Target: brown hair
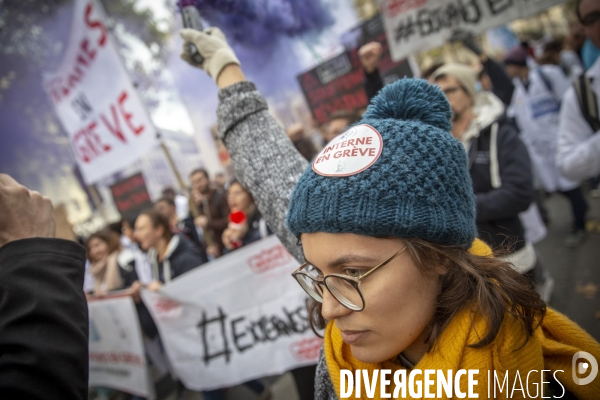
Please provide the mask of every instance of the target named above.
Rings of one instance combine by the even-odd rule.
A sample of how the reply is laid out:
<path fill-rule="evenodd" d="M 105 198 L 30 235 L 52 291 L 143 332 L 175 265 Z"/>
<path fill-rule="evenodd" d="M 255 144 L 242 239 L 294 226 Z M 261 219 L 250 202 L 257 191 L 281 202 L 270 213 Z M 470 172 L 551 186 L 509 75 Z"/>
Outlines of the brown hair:
<path fill-rule="evenodd" d="M 189 176 L 191 177 L 198 173 L 199 173 L 203 174 L 206 178 L 210 180 L 209 175 L 206 169 L 202 168 L 197 168 L 192 171 Z"/>
<path fill-rule="evenodd" d="M 361 120 L 362 117 L 360 112 L 356 110 L 338 110 L 333 112 L 329 115 L 328 122 L 330 122 L 335 119 L 344 119 L 348 120 L 348 126 L 349 126 Z"/>
<path fill-rule="evenodd" d="M 99 260 L 93 260 L 90 254 L 90 249 L 89 245 L 92 239 L 97 239 L 102 241 L 106 243 L 108 247 L 108 254 L 112 253 L 120 247 L 120 241 L 119 236 L 113 231 L 108 228 L 103 229 L 94 233 L 89 236 L 85 243 L 86 253 L 86 258 L 91 262 L 95 262 Z"/>
<path fill-rule="evenodd" d="M 443 331 L 455 315 L 466 307 L 472 307 L 474 311 L 486 319 L 488 331 L 479 342 L 469 345 L 476 348 L 485 346 L 492 342 L 496 336 L 507 313 L 522 323 L 527 340 L 542 321 L 546 310 L 546 306 L 534 289 L 530 281 L 513 269 L 511 264 L 495 257 L 477 256 L 459 247 L 434 244 L 420 239 L 405 239 L 408 252 L 419 270 L 426 274 L 433 274 L 436 267 L 442 266 L 447 273 L 441 276 L 441 290 L 436 302 L 437 306 L 434 316 L 427 329 L 426 342 L 431 350 Z M 309 322 L 313 331 L 325 328 L 326 322 L 321 314 L 321 304 L 311 299 L 309 306 Z"/>
<path fill-rule="evenodd" d="M 152 209 L 141 211 L 140 216 L 143 215 L 147 216 L 150 220 L 153 228 L 163 227 L 163 236 L 162 236 L 165 240 L 170 241 L 174 234 L 173 234 L 169 220 L 163 215 L 157 211 Z"/>

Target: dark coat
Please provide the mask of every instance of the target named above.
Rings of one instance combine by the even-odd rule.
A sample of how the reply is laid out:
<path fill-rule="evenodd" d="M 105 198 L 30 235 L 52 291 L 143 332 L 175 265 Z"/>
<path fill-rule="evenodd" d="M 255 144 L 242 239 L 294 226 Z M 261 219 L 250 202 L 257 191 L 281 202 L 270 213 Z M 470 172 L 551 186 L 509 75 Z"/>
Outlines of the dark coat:
<path fill-rule="evenodd" d="M 373 72 L 369 73 L 363 70 L 365 77 L 364 86 L 367 97 L 369 101 L 378 94 L 378 93 L 384 86 L 383 80 L 381 78 L 379 71 L 379 69 L 375 69 Z"/>
<path fill-rule="evenodd" d="M 194 244 L 195 247 L 200 256 L 203 260 L 203 262 L 207 262 L 208 258 L 203 244 L 199 236 L 192 216 L 188 216 L 188 217 L 184 219 L 179 221 L 176 228 L 177 232 L 174 233 L 179 233 L 185 237 Z"/>
<path fill-rule="evenodd" d="M 488 58 L 483 64 L 483 68 L 489 77 L 492 84 L 492 91 L 505 105 L 509 105 L 511 102 L 514 89 L 514 85 L 511 79 L 506 72 L 504 66 L 491 58 Z"/>
<path fill-rule="evenodd" d="M 201 256 L 196 250 L 193 244 L 183 236 L 179 236 L 179 243 L 171 255 L 167 257 L 170 263 L 171 277 L 173 279 L 199 266 L 204 263 Z M 163 265 L 163 261 L 158 261 L 158 270 L 160 282 L 165 282 Z"/>
<path fill-rule="evenodd" d="M 249 229 L 246 233 L 242 239 L 243 245 L 244 246 L 257 241 L 273 233 L 264 221 L 260 213 L 256 212 L 255 214 L 251 216 L 248 220 Z M 266 232 L 261 232 L 261 224 L 265 224 Z"/>
<path fill-rule="evenodd" d="M 89 324 L 87 303 L 83 290 L 83 280 L 86 256 L 84 248 L 72 241 L 57 239 L 34 238 L 14 241 L 0 247 L 0 398 L 5 399 L 83 400 L 88 398 L 88 340 Z"/>
<path fill-rule="evenodd" d="M 123 283 L 123 288 L 129 288 L 135 281 L 139 281 L 139 279 L 136 268 L 136 260 L 134 251 L 130 249 L 125 249 L 119 256 L 117 260 L 119 267 L 119 269 Z M 142 300 L 134 305 L 135 306 L 142 330 L 147 336 L 153 339 L 158 335 L 158 330 L 150 314 Z"/>
<path fill-rule="evenodd" d="M 476 220 L 479 237 L 495 249 L 509 245 L 514 245 L 513 252 L 525 246 L 524 230 L 518 214 L 527 210 L 533 200 L 533 182 L 530 159 L 526 148 L 518 136 L 517 129 L 503 116 L 493 124 L 483 129 L 478 136 L 471 140 L 469 151 L 469 157 L 470 173 L 476 198 Z M 494 155 L 490 153 L 491 133 L 494 124 L 498 124 L 496 146 L 501 186 L 497 188 L 492 187 L 491 170 L 490 166 L 493 161 Z"/>

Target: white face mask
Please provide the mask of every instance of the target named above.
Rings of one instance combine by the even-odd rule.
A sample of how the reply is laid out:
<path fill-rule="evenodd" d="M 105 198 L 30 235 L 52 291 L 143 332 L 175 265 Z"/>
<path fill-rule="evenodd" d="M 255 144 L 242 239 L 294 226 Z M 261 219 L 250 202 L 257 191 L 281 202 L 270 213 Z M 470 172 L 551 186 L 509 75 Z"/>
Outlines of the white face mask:
<path fill-rule="evenodd" d="M 481 92 L 482 90 L 482 85 L 480 81 L 477 81 L 475 84 L 475 91 L 477 92 Z"/>

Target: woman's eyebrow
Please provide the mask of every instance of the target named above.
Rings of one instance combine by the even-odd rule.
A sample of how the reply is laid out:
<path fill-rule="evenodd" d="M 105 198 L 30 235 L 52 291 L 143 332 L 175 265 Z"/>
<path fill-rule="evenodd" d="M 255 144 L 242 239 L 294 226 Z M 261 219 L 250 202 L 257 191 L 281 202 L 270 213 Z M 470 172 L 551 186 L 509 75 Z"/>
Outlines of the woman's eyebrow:
<path fill-rule="evenodd" d="M 366 256 L 362 256 L 357 254 L 347 254 L 339 257 L 328 263 L 328 268 L 335 268 L 345 264 L 363 262 L 374 263 L 380 260 Z M 316 267 L 316 265 L 308 260 L 306 257 L 304 257 L 305 261 L 310 264 Z"/>

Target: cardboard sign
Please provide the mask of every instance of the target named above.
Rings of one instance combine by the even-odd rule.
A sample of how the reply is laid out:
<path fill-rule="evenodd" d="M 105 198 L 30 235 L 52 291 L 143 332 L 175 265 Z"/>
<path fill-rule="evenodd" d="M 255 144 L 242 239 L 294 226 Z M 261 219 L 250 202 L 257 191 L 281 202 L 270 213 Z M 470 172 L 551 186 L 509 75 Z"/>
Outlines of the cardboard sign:
<path fill-rule="evenodd" d="M 381 154 L 383 147 L 383 141 L 379 132 L 374 128 L 369 125 L 363 124 L 351 128 L 331 141 L 319 154 L 314 160 L 312 166 L 313 170 L 319 175 L 331 177 L 343 177 L 357 174 L 367 169 L 376 162 Z"/>
<path fill-rule="evenodd" d="M 122 390 L 128 393 L 151 399 L 155 399 L 154 388 L 148 371 L 137 313 L 132 298 L 128 296 L 95 300 L 88 303 L 90 325 L 89 344 L 89 386 L 102 386 Z"/>
<path fill-rule="evenodd" d="M 130 177 L 120 181 L 111 186 L 110 189 L 114 199 L 115 204 L 122 217 L 126 219 L 133 219 L 142 211 L 149 208 L 152 208 L 153 204 L 148 193 L 144 179 L 141 173 L 139 173 Z"/>
<path fill-rule="evenodd" d="M 368 105 L 368 99 L 364 87 L 365 75 L 358 56 L 358 50 L 361 45 L 373 41 L 382 42 L 383 52 L 379 71 L 385 84 L 407 76 L 411 78 L 414 74 L 408 61 L 395 62 L 391 60 L 381 17 L 377 15 L 347 34 L 351 38 L 347 44 L 347 51 L 298 76 L 299 83 L 315 119 L 321 124 L 327 122 L 331 113 L 340 110 L 358 110 L 364 108 Z"/>
<path fill-rule="evenodd" d="M 85 181 L 89 185 L 120 170 L 138 159 L 151 149 L 156 142 L 156 132 L 142 102 L 134 88 L 114 46 L 104 22 L 104 15 L 97 0 L 75 0 L 71 32 L 65 55 L 57 71 L 44 75 L 44 87 L 55 110 L 70 139 L 70 142 Z"/>
<path fill-rule="evenodd" d="M 177 278 L 162 288 L 160 293 L 142 291 L 142 297 L 158 327 L 167 354 L 176 374 L 187 388 L 195 390 L 208 390 L 233 386 L 253 379 L 282 373 L 291 369 L 316 363 L 323 340 L 316 336 L 310 328 L 307 320 L 306 295 L 290 274 L 300 266 L 274 235 L 237 250 L 187 273 Z"/>
<path fill-rule="evenodd" d="M 380 6 L 390 49 L 393 60 L 400 60 L 413 53 L 430 49 L 441 45 L 448 41 L 454 30 L 460 28 L 477 34 L 519 18 L 524 18 L 553 6 L 564 2 L 564 0 L 382 0 Z"/>

